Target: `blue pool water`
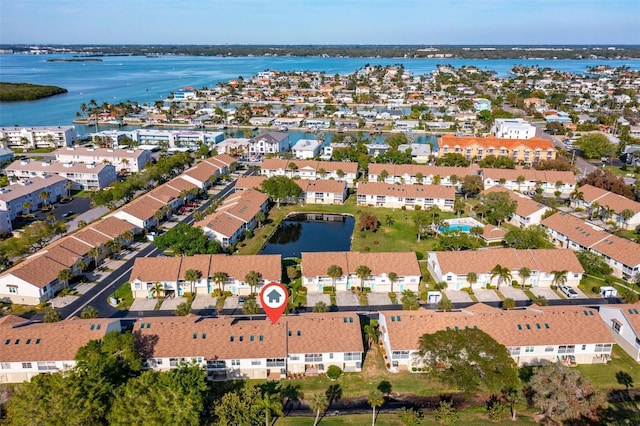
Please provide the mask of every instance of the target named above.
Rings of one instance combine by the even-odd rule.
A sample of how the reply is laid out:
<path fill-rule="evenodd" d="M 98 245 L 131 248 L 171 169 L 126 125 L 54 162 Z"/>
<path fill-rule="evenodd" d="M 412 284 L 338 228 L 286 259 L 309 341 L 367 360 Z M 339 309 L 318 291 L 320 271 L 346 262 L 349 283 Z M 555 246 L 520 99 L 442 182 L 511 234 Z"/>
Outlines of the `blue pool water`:
<path fill-rule="evenodd" d="M 448 228 L 446 228 L 442 226 L 439 227 L 439 231 L 442 232 L 448 232 L 459 231 L 467 233 L 471 230 L 472 226 L 471 225 L 461 224 L 450 224 Z"/>

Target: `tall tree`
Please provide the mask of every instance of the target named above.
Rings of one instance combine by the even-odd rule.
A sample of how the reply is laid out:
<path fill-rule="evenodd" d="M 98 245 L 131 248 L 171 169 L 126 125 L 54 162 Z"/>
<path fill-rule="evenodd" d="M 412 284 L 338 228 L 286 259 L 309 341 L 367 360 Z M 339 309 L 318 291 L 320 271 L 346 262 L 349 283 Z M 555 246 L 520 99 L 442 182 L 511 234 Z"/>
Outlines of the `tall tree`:
<path fill-rule="evenodd" d="M 376 422 L 376 408 L 381 407 L 384 403 L 384 395 L 379 389 L 375 389 L 370 391 L 367 397 L 367 401 L 372 408 L 372 426 L 375 426 Z"/>
<path fill-rule="evenodd" d="M 222 294 L 223 290 L 223 285 L 227 280 L 229 275 L 225 272 L 219 271 L 213 274 L 212 278 L 213 280 L 218 286 L 220 294 Z"/>
<path fill-rule="evenodd" d="M 472 289 L 474 284 L 476 284 L 478 280 L 478 276 L 477 273 L 473 272 L 469 272 L 466 279 L 469 284 L 469 288 Z"/>
<path fill-rule="evenodd" d="M 249 316 L 250 320 L 252 320 L 252 316 L 257 314 L 259 311 L 259 305 L 257 302 L 255 297 L 250 297 L 245 300 L 245 301 L 242 307 L 242 309 L 243 313 Z"/>
<path fill-rule="evenodd" d="M 518 271 L 518 274 L 522 281 L 521 282 L 522 286 L 525 287 L 527 279 L 531 277 L 532 273 L 532 272 L 529 268 L 525 267 L 521 267 Z"/>
<path fill-rule="evenodd" d="M 278 416 L 280 417 L 284 416 L 283 407 L 278 395 L 276 394 L 272 394 L 267 392 L 263 392 L 262 398 L 257 400 L 257 407 L 264 411 L 265 422 L 265 426 L 271 426 L 271 421 L 272 415 Z"/>
<path fill-rule="evenodd" d="M 297 200 L 300 196 L 303 190 L 293 180 L 285 176 L 274 176 L 262 182 L 261 186 L 262 190 L 270 196 L 277 203 L 278 209 L 282 201 L 288 199 L 293 199 Z"/>
<path fill-rule="evenodd" d="M 316 414 L 314 422 L 314 426 L 318 425 L 320 413 L 326 411 L 329 406 L 329 402 L 325 393 L 317 392 L 312 395 L 309 401 L 309 406 Z"/>
<path fill-rule="evenodd" d="M 327 270 L 327 274 L 332 280 L 332 286 L 334 294 L 336 290 L 336 284 L 335 284 L 337 279 L 343 276 L 343 271 L 341 267 L 337 265 L 334 264 L 329 266 Z"/>
<path fill-rule="evenodd" d="M 245 276 L 245 281 L 250 287 L 252 295 L 256 293 L 255 288 L 260 282 L 262 278 L 260 273 L 253 270 L 250 270 Z"/>
<path fill-rule="evenodd" d="M 557 286 L 563 286 L 567 283 L 568 275 L 568 271 L 566 270 L 559 271 L 557 270 L 555 270 L 550 272 L 553 276 L 552 283 Z"/>
<path fill-rule="evenodd" d="M 60 270 L 57 276 L 58 280 L 62 281 L 65 289 L 68 287 L 68 281 L 72 278 L 73 274 L 71 270 L 67 268 Z"/>
<path fill-rule="evenodd" d="M 368 266 L 364 265 L 361 265 L 357 267 L 355 272 L 356 276 L 360 279 L 361 283 L 361 287 L 364 289 L 366 280 L 367 279 L 371 276 L 371 270 Z"/>
<path fill-rule="evenodd" d="M 393 292 L 393 286 L 398 277 L 397 273 L 393 272 L 389 272 L 387 275 L 390 282 L 390 291 Z"/>
<path fill-rule="evenodd" d="M 202 275 L 201 271 L 193 269 L 190 269 L 185 272 L 185 280 L 190 283 L 190 287 L 192 295 L 193 296 L 195 296 L 196 289 L 195 288 L 195 284 L 202 276 Z"/>
<path fill-rule="evenodd" d="M 577 420 L 583 417 L 593 420 L 597 420 L 597 411 L 604 403 L 604 397 L 578 370 L 570 369 L 558 363 L 551 363 L 535 369 L 530 381 L 529 386 L 533 394 L 532 400 L 534 404 L 540 408 L 543 415 L 552 422 L 561 423 L 570 420 Z"/>
<path fill-rule="evenodd" d="M 498 264 L 491 270 L 491 276 L 490 278 L 491 282 L 494 278 L 498 277 L 497 284 L 497 288 L 499 291 L 501 283 L 507 284 L 511 282 L 512 276 L 511 271 L 508 267 L 504 267 Z"/>

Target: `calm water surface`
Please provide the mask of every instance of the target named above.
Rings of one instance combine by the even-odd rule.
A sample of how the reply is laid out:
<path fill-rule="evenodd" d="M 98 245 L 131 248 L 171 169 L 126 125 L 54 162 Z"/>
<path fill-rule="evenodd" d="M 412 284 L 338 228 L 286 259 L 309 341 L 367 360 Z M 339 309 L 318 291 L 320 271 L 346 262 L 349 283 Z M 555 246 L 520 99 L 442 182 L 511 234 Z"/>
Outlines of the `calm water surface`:
<path fill-rule="evenodd" d="M 625 65 L 633 69 L 640 69 L 640 60 L 527 60 L 521 59 L 495 60 L 426 59 L 376 58 L 266 57 L 208 57 L 166 56 L 150 58 L 138 56 L 102 57 L 102 62 L 46 62 L 53 58 L 71 58 L 73 55 L 0 55 L 0 81 L 55 85 L 66 88 L 69 92 L 65 94 L 30 102 L 0 103 L 0 126 L 61 125 L 70 125 L 81 103 L 87 103 L 93 98 L 98 104 L 128 100 L 151 104 L 184 86 L 213 87 L 217 83 L 242 76 L 246 78 L 266 69 L 289 71 L 325 71 L 327 75 L 351 73 L 367 64 L 384 66 L 402 63 L 407 70 L 417 75 L 429 74 L 440 64 L 448 64 L 458 67 L 465 65 L 475 66 L 483 70 L 491 70 L 504 77 L 514 65 L 541 66 L 581 74 L 589 67 L 602 64 L 615 67 Z"/>
<path fill-rule="evenodd" d="M 280 254 L 284 257 L 295 257 L 300 258 L 302 252 L 350 251 L 351 245 L 351 237 L 353 232 L 355 220 L 350 216 L 321 214 L 302 214 L 291 216 L 283 221 L 259 254 Z"/>

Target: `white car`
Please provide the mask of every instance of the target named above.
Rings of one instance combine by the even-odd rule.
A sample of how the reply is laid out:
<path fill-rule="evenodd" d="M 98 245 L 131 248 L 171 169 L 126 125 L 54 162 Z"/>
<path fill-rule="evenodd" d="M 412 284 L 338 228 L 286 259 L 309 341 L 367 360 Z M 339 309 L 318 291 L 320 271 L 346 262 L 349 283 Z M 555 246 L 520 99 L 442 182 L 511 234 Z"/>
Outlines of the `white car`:
<path fill-rule="evenodd" d="M 576 298 L 578 297 L 578 293 L 573 288 L 566 286 L 561 286 L 560 289 L 568 298 Z"/>

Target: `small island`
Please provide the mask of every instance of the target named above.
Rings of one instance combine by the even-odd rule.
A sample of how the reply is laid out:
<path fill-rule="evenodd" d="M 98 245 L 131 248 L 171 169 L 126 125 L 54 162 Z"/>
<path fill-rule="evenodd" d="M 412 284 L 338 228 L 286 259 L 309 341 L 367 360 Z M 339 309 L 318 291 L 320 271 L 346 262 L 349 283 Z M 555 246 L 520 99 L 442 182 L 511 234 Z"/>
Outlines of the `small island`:
<path fill-rule="evenodd" d="M 0 82 L 0 101 L 16 101 L 35 100 L 69 92 L 67 89 L 55 86 L 43 85 L 38 85 L 26 83 L 18 83 Z"/>
<path fill-rule="evenodd" d="M 55 58 L 53 59 L 48 59 L 45 61 L 50 62 L 102 62 L 102 59 L 96 58 Z"/>

